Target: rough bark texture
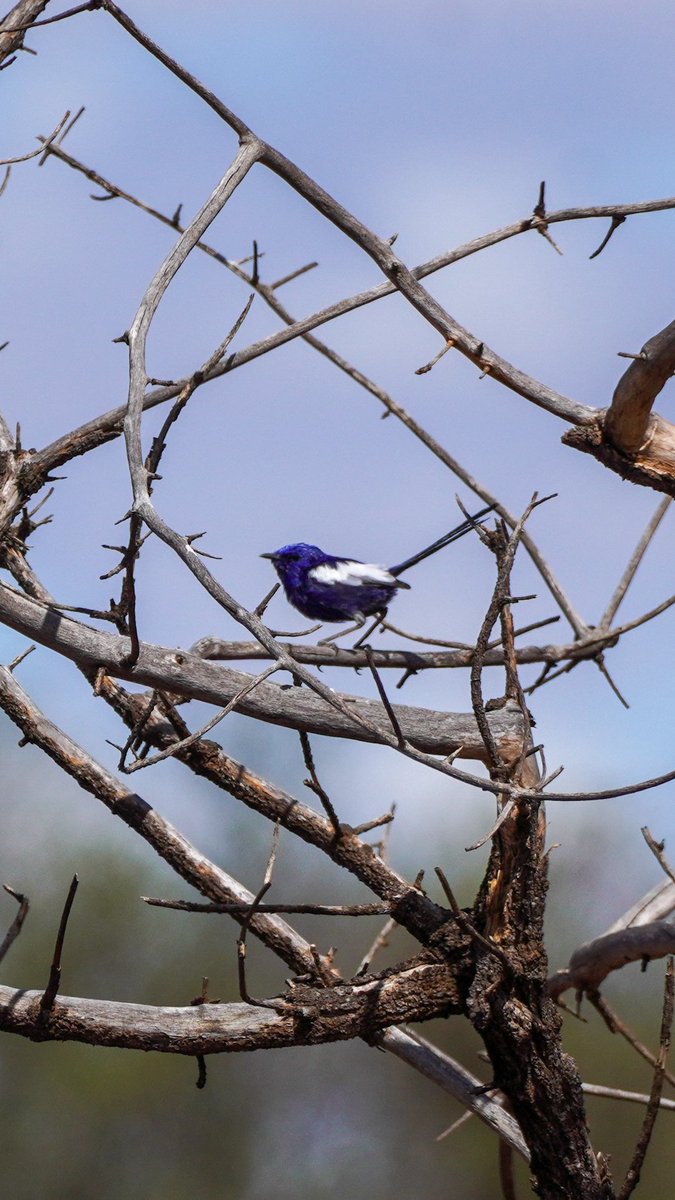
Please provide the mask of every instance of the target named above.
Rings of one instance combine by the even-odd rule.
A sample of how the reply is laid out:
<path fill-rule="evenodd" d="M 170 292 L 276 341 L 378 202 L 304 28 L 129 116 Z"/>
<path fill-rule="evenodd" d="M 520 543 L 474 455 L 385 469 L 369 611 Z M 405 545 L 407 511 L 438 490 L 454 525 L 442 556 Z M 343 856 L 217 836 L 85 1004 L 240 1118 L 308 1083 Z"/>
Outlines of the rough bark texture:
<path fill-rule="evenodd" d="M 467 1014 L 483 1038 L 493 1066 L 494 1082 L 507 1095 L 530 1149 L 533 1183 L 539 1197 L 549 1200 L 600 1200 L 605 1195 L 587 1129 L 580 1078 L 574 1061 L 563 1051 L 560 1039 L 561 1017 L 546 990 L 547 961 L 543 947 L 543 920 L 547 883 L 547 861 L 543 853 L 543 817 L 535 804 L 522 805 L 496 836 L 487 874 L 473 914 L 478 930 L 492 937 L 508 955 L 514 970 L 509 974 L 498 959 L 483 952 L 477 956 L 475 975 L 467 1001 Z"/>
<path fill-rule="evenodd" d="M 675 497 L 675 428 L 656 413 L 649 416 L 645 440 L 638 452 L 629 455 L 607 440 L 604 419 L 591 426 L 570 428 L 561 440 L 564 444 L 588 454 L 625 479 L 640 486 L 645 486 Z"/>
<path fill-rule="evenodd" d="M 59 996 L 46 1018 L 40 1011 L 41 992 L 0 987 L 0 1029 L 39 1040 L 74 1041 L 95 1045 L 193 1055 L 303 1045 L 307 1046 L 361 1037 L 370 1041 L 388 1026 L 452 1015 L 461 1012 L 461 991 L 451 964 L 426 961 L 376 977 L 365 976 L 356 983 L 328 988 L 295 986 L 280 998 L 263 1004 L 198 1004 L 185 1008 L 151 1006 Z"/>

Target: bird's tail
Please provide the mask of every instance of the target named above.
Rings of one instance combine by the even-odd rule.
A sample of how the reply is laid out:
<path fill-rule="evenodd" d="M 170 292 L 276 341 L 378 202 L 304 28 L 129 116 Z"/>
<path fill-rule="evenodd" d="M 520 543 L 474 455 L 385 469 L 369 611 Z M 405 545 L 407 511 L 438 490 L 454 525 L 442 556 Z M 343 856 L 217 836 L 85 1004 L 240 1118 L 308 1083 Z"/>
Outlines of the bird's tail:
<path fill-rule="evenodd" d="M 497 505 L 493 504 L 486 507 L 467 519 L 453 530 L 439 538 L 429 546 L 396 566 L 389 568 L 391 575 L 397 576 L 416 564 L 457 540 L 472 529 L 480 518 L 495 510 Z"/>

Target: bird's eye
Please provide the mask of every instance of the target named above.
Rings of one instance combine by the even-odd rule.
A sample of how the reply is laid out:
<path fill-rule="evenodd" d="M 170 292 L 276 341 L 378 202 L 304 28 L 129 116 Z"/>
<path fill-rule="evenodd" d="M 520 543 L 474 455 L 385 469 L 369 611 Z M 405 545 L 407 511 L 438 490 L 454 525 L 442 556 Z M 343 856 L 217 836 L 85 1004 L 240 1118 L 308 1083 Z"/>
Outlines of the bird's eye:
<path fill-rule="evenodd" d="M 300 555 L 296 553 L 292 554 L 286 555 L 286 561 L 290 562 L 294 562 L 299 561 Z"/>

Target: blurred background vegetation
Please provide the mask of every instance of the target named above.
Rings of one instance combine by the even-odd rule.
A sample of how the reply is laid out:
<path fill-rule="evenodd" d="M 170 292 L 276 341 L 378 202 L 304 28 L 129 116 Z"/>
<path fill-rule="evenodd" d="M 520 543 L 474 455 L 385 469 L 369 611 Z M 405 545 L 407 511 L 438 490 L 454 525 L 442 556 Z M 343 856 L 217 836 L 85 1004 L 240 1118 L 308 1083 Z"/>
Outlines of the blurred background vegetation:
<path fill-rule="evenodd" d="M 206 1089 L 197 1091 L 195 1059 L 64 1044 L 37 1044 L 7 1035 L 2 1039 L 3 1185 L 15 1200 L 76 1198 L 178 1200 L 194 1195 L 207 1200 L 334 1200 L 344 1196 L 385 1200 L 395 1194 L 486 1200 L 498 1193 L 496 1140 L 474 1117 L 441 1142 L 436 1137 L 462 1114 L 461 1107 L 400 1062 L 362 1043 L 209 1057 Z M 0 879 L 26 892 L 32 901 L 29 917 L 4 966 L 4 978 L 16 987 L 41 987 L 48 975 L 55 933 L 70 878 L 76 871 L 80 881 L 64 952 L 62 993 L 165 1005 L 189 1004 L 208 975 L 210 996 L 236 1001 L 236 928 L 229 918 L 150 909 L 140 895 L 187 896 L 189 891 L 133 834 L 29 747 L 20 750 L 7 729 L 2 744 L 4 795 Z M 223 794 L 214 795 L 171 762 L 161 768 L 164 812 L 197 810 L 198 845 L 225 869 L 236 869 L 254 890 L 261 878 L 270 844 L 269 827 Z M 581 878 L 588 902 L 605 881 L 592 878 L 598 838 L 604 839 L 609 873 L 616 868 L 617 846 L 598 823 L 561 870 L 553 859 L 549 933 L 553 967 L 564 964 L 566 952 L 599 928 L 584 918 L 584 905 L 565 907 Z M 584 1080 L 648 1092 L 652 1072 L 618 1037 L 611 1037 L 592 1008 L 584 1006 L 588 1025 L 565 1016 L 565 1044 L 581 1065 Z M 272 896 L 279 901 L 353 902 L 355 892 L 347 876 L 283 834 Z M 649 1046 L 658 1042 L 663 966 L 655 962 L 644 975 L 635 964 L 609 980 L 606 995 Z M 412 878 L 420 867 L 456 859 L 457 827 L 449 828 L 437 805 L 422 798 L 418 833 L 409 838 L 391 834 L 394 864 Z M 638 1106 L 591 1098 L 587 1106 L 595 1146 L 610 1154 L 618 1177 L 628 1164 L 643 1114 Z M 305 916 L 295 923 L 324 950 L 335 943 L 341 964 L 355 966 L 381 925 L 381 918 L 330 921 Z M 423 1032 L 487 1082 L 490 1068 L 477 1057 L 481 1043 L 466 1022 L 456 1019 L 422 1026 Z M 669 1195 L 673 1113 L 661 1115 L 640 1193 L 649 1200 Z M 283 986 L 283 967 L 251 940 L 248 977 L 254 994 L 272 995 Z M 474 856 L 453 883 L 462 903 L 470 903 L 485 860 Z M 408 951 L 407 934 L 397 932 L 379 962 L 395 961 Z M 282 757 L 288 733 L 268 731 L 268 752 Z M 328 774 L 340 751 L 320 742 L 320 758 Z M 1 911 L 7 925 L 14 915 L 14 902 L 6 896 Z M 519 1163 L 522 1194 L 528 1194 L 526 1169 Z"/>

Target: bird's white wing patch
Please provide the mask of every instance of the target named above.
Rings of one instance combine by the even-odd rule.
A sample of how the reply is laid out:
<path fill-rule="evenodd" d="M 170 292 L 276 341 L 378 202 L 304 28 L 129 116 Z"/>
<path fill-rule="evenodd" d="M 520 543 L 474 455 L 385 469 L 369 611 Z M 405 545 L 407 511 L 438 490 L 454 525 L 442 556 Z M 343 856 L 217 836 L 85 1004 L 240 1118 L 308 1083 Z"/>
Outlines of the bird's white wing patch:
<path fill-rule="evenodd" d="M 338 583 L 350 586 L 361 586 L 365 584 L 381 584 L 398 585 L 398 580 L 384 567 L 374 564 L 367 564 L 352 560 L 343 560 L 333 564 L 324 563 L 313 568 L 308 572 L 309 576 L 319 583 L 333 585 Z"/>

